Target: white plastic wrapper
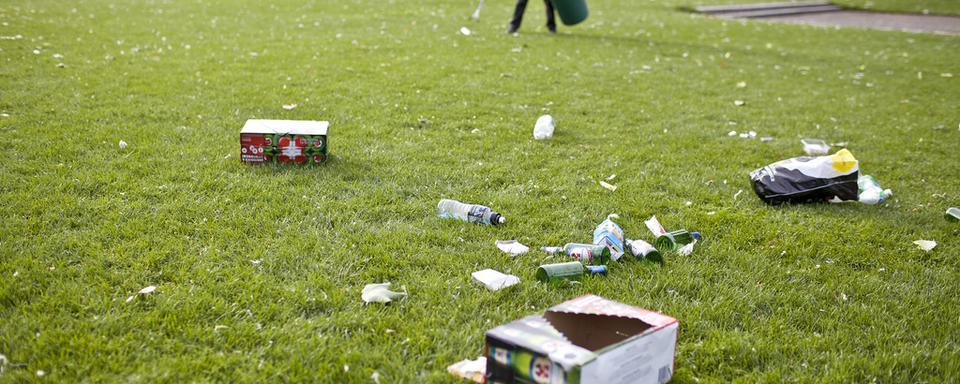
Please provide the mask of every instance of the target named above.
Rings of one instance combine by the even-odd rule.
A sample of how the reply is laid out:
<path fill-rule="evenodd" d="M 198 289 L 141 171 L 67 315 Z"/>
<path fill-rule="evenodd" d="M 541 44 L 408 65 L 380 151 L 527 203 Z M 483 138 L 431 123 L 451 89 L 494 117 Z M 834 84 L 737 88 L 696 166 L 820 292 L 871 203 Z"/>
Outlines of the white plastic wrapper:
<path fill-rule="evenodd" d="M 555 129 L 555 125 L 554 118 L 550 115 L 542 115 L 537 120 L 534 128 L 533 135 L 536 140 L 541 140 L 550 139 L 553 135 Z"/>
<path fill-rule="evenodd" d="M 407 292 L 395 292 L 388 290 L 391 283 L 387 282 L 388 283 L 370 284 L 365 285 L 362 291 L 362 298 L 364 302 L 369 303 L 373 302 L 380 303 L 386 303 L 390 302 L 394 299 L 401 297 L 406 296 Z"/>
<path fill-rule="evenodd" d="M 504 274 L 498 271 L 491 269 L 487 269 L 471 273 L 472 277 L 492 291 L 496 291 L 504 288 L 518 284 L 520 281 L 517 276 Z"/>
<path fill-rule="evenodd" d="M 497 240 L 496 245 L 500 250 L 511 255 L 512 256 L 516 256 L 527 252 L 530 248 L 522 244 L 515 240 Z"/>

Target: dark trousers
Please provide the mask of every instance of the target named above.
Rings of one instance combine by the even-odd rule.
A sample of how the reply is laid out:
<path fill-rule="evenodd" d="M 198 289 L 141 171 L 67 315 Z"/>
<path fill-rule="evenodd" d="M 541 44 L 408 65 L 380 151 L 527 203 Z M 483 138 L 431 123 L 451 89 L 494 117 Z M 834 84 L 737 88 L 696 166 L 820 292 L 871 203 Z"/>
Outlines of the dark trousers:
<path fill-rule="evenodd" d="M 514 14 L 510 24 L 511 30 L 516 30 L 520 27 L 528 0 L 518 0 Z M 556 25 L 554 15 L 554 8 L 552 2 L 549 0 L 544 0 L 546 8 L 547 22 L 547 26 L 550 31 L 556 31 Z"/>

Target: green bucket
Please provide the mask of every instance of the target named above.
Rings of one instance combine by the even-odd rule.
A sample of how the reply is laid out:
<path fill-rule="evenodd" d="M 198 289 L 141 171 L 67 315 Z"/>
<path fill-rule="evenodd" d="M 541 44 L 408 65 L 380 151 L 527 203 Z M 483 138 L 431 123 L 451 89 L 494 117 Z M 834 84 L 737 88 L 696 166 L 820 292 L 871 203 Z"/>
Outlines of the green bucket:
<path fill-rule="evenodd" d="M 586 19 L 589 13 L 587 7 L 586 0 L 551 0 L 563 24 L 568 25 L 568 26 L 577 24 Z"/>

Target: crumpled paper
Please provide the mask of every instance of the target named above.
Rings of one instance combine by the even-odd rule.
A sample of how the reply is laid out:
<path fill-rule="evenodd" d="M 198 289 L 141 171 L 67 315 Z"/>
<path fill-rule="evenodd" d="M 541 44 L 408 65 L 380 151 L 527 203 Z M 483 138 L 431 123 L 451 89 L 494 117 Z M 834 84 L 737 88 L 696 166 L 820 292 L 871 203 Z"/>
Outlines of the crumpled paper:
<path fill-rule="evenodd" d="M 390 302 L 394 299 L 401 297 L 406 296 L 407 292 L 398 292 L 390 291 L 389 287 L 391 283 L 387 282 L 388 283 L 370 284 L 365 285 L 362 291 L 362 298 L 364 302 L 369 303 L 373 302 L 380 303 L 386 303 Z"/>
<path fill-rule="evenodd" d="M 917 245 L 920 249 L 926 252 L 928 252 L 935 248 L 937 246 L 937 242 L 936 241 L 928 240 L 917 240 L 913 242 L 913 243 Z"/>
<path fill-rule="evenodd" d="M 486 366 L 486 357 L 481 356 L 474 360 L 465 359 L 461 361 L 451 365 L 447 369 L 448 373 L 459 378 L 470 380 L 479 383 L 483 384 Z"/>
<path fill-rule="evenodd" d="M 498 271 L 491 269 L 484 269 L 486 270 L 477 271 L 472 273 L 472 277 L 477 281 L 485 285 L 489 290 L 494 291 L 514 285 L 518 284 L 520 281 L 517 276 L 504 274 Z"/>

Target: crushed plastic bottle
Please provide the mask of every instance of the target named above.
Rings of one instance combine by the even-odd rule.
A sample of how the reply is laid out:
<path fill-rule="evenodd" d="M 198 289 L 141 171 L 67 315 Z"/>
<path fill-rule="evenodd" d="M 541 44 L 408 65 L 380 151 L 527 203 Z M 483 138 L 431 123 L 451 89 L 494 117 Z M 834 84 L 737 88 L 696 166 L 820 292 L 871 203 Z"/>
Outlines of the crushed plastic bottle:
<path fill-rule="evenodd" d="M 883 189 L 877 180 L 873 177 L 869 175 L 861 175 L 857 181 L 859 191 L 858 200 L 861 203 L 869 205 L 875 205 L 883 202 L 893 195 L 891 189 Z"/>
<path fill-rule="evenodd" d="M 960 208 L 955 207 L 951 207 L 946 210 L 945 214 L 945 218 L 949 221 L 953 222 L 957 222 L 960 221 Z"/>
<path fill-rule="evenodd" d="M 466 204 L 455 200 L 443 199 L 437 204 L 439 218 L 452 218 L 473 223 L 492 225 L 499 225 L 505 223 L 505 218 L 495 211 L 488 207 L 476 204 Z"/>
<path fill-rule="evenodd" d="M 537 120 L 534 128 L 533 135 L 536 140 L 541 140 L 550 139 L 553 135 L 555 127 L 554 118 L 550 115 L 542 115 Z"/>

